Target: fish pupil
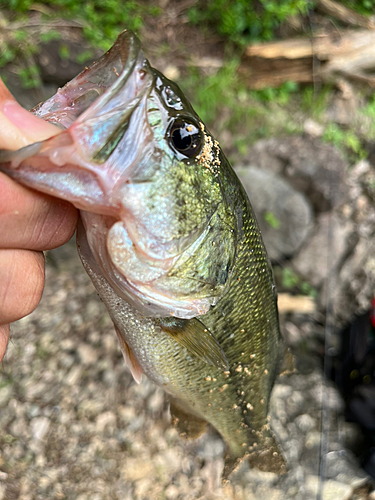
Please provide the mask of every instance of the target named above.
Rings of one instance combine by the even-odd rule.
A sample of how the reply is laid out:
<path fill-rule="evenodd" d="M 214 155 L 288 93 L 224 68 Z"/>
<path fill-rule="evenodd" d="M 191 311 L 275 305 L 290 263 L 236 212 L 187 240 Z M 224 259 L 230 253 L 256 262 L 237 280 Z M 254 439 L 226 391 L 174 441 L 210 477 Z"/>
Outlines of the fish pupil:
<path fill-rule="evenodd" d="M 181 153 L 185 156 L 190 158 L 197 155 L 200 151 L 202 143 L 201 133 L 200 132 L 196 125 L 183 121 L 176 121 L 172 126 L 170 132 L 170 139 L 174 149 Z"/>

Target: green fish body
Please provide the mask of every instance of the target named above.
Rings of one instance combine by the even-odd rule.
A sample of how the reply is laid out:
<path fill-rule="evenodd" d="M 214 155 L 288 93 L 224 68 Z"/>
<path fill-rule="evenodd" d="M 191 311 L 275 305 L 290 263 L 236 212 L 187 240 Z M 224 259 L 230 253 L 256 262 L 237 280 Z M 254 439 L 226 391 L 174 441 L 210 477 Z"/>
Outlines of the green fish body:
<path fill-rule="evenodd" d="M 276 293 L 271 269 L 257 223 L 246 193 L 218 145 L 176 85 L 152 68 L 144 57 L 135 36 L 124 31 L 109 52 L 34 111 L 37 116 L 63 126 L 65 130 L 53 138 L 17 151 L 0 153 L 0 169 L 19 181 L 36 189 L 69 200 L 82 211 L 77 237 L 78 250 L 84 266 L 114 322 L 122 351 L 135 379 L 139 381 L 143 373 L 170 395 L 172 418 L 183 436 L 198 437 L 209 423 L 221 434 L 228 446 L 223 477 L 227 477 L 245 456 L 255 468 L 282 473 L 286 470 L 284 460 L 269 426 L 268 411 L 270 394 L 282 360 L 284 349 L 279 332 Z"/>

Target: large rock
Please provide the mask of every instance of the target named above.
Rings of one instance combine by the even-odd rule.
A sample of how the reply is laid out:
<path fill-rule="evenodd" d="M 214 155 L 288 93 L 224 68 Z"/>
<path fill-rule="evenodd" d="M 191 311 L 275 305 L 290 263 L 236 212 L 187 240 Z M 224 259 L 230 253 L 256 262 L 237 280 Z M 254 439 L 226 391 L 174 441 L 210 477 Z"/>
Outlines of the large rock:
<path fill-rule="evenodd" d="M 336 268 L 343 257 L 347 249 L 347 238 L 351 234 L 353 229 L 350 221 L 345 221 L 336 214 L 325 213 L 320 215 L 315 229 L 312 235 L 305 244 L 295 259 L 292 260 L 293 267 L 298 273 L 314 287 L 320 287 L 325 279 L 329 277 L 329 272 Z"/>
<path fill-rule="evenodd" d="M 275 262 L 294 255 L 301 246 L 309 232 L 312 221 L 312 208 L 304 196 L 293 188 L 276 173 L 249 166 L 251 167 L 239 167 L 236 171 L 248 194 L 257 217 L 269 256 Z"/>
<path fill-rule="evenodd" d="M 248 153 L 249 162 L 260 167 L 283 175 L 294 188 L 305 194 L 310 201 L 316 213 L 327 211 L 342 203 L 346 199 L 348 192 L 348 187 L 345 181 L 348 166 L 341 152 L 331 144 L 325 143 L 319 139 L 307 135 L 279 138 L 274 138 L 258 141 Z"/>

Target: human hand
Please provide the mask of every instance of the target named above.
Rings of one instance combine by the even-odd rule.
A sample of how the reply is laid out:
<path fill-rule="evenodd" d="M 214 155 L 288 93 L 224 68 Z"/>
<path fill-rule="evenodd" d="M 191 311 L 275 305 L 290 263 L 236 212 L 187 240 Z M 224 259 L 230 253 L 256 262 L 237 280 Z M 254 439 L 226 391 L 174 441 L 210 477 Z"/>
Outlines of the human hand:
<path fill-rule="evenodd" d="M 9 337 L 9 324 L 31 313 L 39 303 L 44 288 L 44 258 L 43 251 L 58 247 L 68 241 L 74 233 L 78 216 L 77 210 L 69 203 L 34 191 L 18 184 L 0 172 L 0 363 L 4 356 Z M 46 139 L 58 133 L 58 128 L 36 117 L 21 107 L 14 99 L 0 79 L 0 149 L 18 149 L 32 143 Z"/>

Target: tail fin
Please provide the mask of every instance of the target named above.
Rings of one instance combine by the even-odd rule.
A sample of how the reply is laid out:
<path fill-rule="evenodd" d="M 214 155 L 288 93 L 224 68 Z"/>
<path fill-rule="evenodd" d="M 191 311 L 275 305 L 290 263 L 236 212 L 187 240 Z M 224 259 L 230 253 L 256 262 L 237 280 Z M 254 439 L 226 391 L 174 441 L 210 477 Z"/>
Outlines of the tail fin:
<path fill-rule="evenodd" d="M 262 471 L 271 472 L 281 475 L 287 473 L 287 468 L 285 460 L 280 448 L 275 439 L 272 432 L 267 426 L 258 442 L 253 442 L 253 444 L 247 448 L 243 456 L 239 457 L 234 455 L 229 452 L 226 457 L 222 477 L 222 482 L 225 483 L 228 479 L 229 475 L 237 469 L 244 459 L 248 460 L 251 468 L 255 468 Z"/>

